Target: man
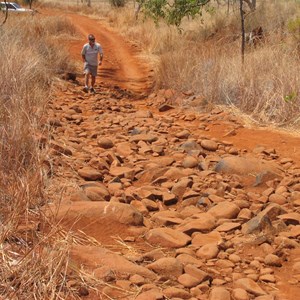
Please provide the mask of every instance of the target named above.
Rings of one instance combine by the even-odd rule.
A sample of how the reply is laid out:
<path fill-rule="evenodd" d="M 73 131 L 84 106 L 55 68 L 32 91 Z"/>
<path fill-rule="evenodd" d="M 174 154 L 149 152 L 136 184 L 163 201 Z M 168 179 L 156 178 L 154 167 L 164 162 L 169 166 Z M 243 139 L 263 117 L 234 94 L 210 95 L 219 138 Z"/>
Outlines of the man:
<path fill-rule="evenodd" d="M 84 93 L 89 91 L 89 84 L 90 74 L 91 76 L 91 84 L 90 91 L 91 93 L 95 93 L 94 87 L 96 79 L 98 66 L 102 64 L 103 56 L 103 52 L 102 48 L 100 44 L 95 42 L 95 37 L 93 34 L 89 34 L 88 37 L 88 43 L 85 44 L 81 52 L 82 58 L 84 63 L 85 85 L 84 90 L 83 88 Z M 98 52 L 100 56 L 99 62 L 98 59 Z"/>

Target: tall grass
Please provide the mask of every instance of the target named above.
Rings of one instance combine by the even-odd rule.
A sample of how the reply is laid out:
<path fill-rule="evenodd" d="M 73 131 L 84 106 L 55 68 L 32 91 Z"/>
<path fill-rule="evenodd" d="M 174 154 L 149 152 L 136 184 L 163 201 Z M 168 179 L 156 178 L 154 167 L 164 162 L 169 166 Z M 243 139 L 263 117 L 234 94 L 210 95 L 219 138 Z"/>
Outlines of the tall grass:
<path fill-rule="evenodd" d="M 166 26 L 162 21 L 158 26 L 140 14 L 138 21 L 134 16 L 134 11 L 131 7 L 121 10 L 111 10 L 106 16 L 112 26 L 118 27 L 119 31 L 140 45 L 148 56 L 148 61 L 152 61 L 156 66 L 156 88 L 172 88 L 185 91 L 193 90 L 195 94 L 205 99 L 205 103 L 220 104 L 232 106 L 248 114 L 260 123 L 283 125 L 299 125 L 300 99 L 300 90 L 299 81 L 300 67 L 299 38 L 291 29 L 291 21 L 299 19 L 300 6 L 299 2 L 291 0 L 285 1 L 278 0 L 274 1 L 258 1 L 258 6 L 256 11 L 247 15 L 246 20 L 246 28 L 248 32 L 258 26 L 262 26 L 265 34 L 265 41 L 255 48 L 247 45 L 246 49 L 245 64 L 241 63 L 240 19 L 238 6 L 231 7 L 229 14 L 225 6 L 216 8 L 213 14 L 205 13 L 203 18 L 197 18 L 193 20 L 184 20 L 181 26 L 181 33 L 175 28 Z"/>
<path fill-rule="evenodd" d="M 62 34 L 74 35 L 74 28 L 65 20 L 49 18 L 9 17 L 8 21 L 0 29 L 0 181 L 0 295 L 7 299 L 56 299 L 71 292 L 66 289 L 66 273 L 68 261 L 68 245 L 60 235 L 58 228 L 43 212 L 45 201 L 43 177 L 41 167 L 45 154 L 41 151 L 38 137 L 42 130 L 41 123 L 47 99 L 50 95 L 52 78 L 56 74 L 55 70 L 61 70 L 73 68 L 65 53 L 57 42 L 49 42 L 58 38 Z M 47 232 L 40 231 L 40 226 L 45 224 L 52 229 Z"/>

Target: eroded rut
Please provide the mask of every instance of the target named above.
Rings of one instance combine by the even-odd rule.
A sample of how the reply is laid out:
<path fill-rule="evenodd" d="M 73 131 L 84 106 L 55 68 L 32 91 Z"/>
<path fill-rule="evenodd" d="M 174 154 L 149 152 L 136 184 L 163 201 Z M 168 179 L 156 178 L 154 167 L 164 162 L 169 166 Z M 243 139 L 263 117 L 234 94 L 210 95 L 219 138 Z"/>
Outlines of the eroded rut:
<path fill-rule="evenodd" d="M 286 156 L 285 148 L 272 143 L 269 132 L 264 146 L 250 136 L 244 148 L 239 136 L 245 138 L 246 129 L 239 119 L 220 109 L 215 109 L 208 113 L 199 113 L 182 109 L 169 105 L 176 98 L 173 91 L 163 91 L 135 101 L 138 92 L 146 93 L 150 83 L 146 66 L 130 52 L 127 44 L 118 39 L 118 53 L 129 51 L 126 57 L 133 55 L 130 59 L 120 58 L 118 70 L 112 71 L 112 62 L 117 60 L 114 41 L 110 34 L 106 40 L 103 28 L 97 27 L 102 34 L 107 64 L 104 68 L 110 76 L 100 79 L 96 96 L 82 93 L 82 86 L 71 82 L 61 82 L 57 89 L 56 97 L 49 103 L 48 122 L 53 130 L 48 142 L 50 148 L 49 195 L 52 200 L 62 198 L 58 217 L 63 219 L 62 224 L 69 230 L 79 230 L 94 238 L 96 242 L 72 246 L 71 258 L 74 264 L 90 273 L 102 282 L 97 291 L 85 291 L 85 299 L 177 299 L 244 300 L 293 299 L 299 294 L 300 268 L 299 254 L 300 218 L 300 166 L 294 151 L 292 156 Z M 96 21 L 84 19 L 81 31 L 86 34 Z M 281 135 L 282 139 L 295 145 L 299 142 L 299 138 Z M 130 72 L 130 64 L 124 62 L 133 60 L 136 64 L 135 71 Z M 121 77 L 124 81 L 115 86 Z M 263 140 L 261 130 L 257 135 Z"/>

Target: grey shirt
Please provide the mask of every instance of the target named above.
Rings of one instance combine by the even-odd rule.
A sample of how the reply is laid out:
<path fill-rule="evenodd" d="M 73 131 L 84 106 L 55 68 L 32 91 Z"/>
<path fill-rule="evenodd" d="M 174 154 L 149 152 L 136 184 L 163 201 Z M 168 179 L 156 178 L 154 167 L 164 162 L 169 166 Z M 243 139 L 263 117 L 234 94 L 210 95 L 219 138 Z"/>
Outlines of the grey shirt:
<path fill-rule="evenodd" d="M 101 46 L 99 43 L 95 43 L 93 46 L 93 47 L 88 43 L 86 43 L 83 47 L 81 54 L 85 56 L 85 59 L 88 64 L 92 66 L 97 66 L 98 64 L 98 54 L 99 52 L 102 56 L 103 55 L 103 51 Z"/>

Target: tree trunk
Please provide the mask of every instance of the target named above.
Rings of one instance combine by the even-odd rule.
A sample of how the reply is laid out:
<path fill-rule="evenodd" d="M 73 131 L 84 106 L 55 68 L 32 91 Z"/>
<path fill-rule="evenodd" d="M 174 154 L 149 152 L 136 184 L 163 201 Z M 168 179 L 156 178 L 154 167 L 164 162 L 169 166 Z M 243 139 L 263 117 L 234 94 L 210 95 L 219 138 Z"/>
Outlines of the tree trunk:
<path fill-rule="evenodd" d="M 4 25 L 6 22 L 8 18 L 8 8 L 6 5 L 5 15 L 4 19 L 1 25 Z M 6 3 L 8 1 L 4 0 L 5 5 Z"/>
<path fill-rule="evenodd" d="M 241 27 L 242 39 L 241 50 L 242 60 L 242 64 L 244 64 L 245 45 L 245 32 L 244 17 L 243 4 L 243 0 L 240 0 L 240 7 L 241 23 Z"/>

